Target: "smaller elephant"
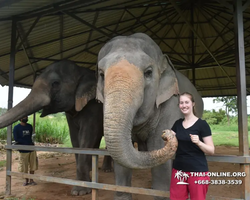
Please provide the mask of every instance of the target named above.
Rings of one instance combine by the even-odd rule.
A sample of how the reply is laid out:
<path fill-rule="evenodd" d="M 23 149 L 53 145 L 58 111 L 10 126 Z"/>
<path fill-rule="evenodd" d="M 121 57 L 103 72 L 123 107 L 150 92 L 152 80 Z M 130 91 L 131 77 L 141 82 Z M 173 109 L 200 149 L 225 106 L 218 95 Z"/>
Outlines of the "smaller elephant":
<path fill-rule="evenodd" d="M 21 102 L 0 117 L 0 128 L 5 127 L 16 121 L 41 109 L 43 109 L 41 117 L 43 117 L 49 114 L 65 111 L 70 133 L 72 146 L 76 148 L 99 148 L 100 142 L 103 135 L 103 105 L 95 100 L 96 86 L 96 79 L 94 71 L 81 67 L 70 61 L 65 60 L 54 63 L 47 67 L 43 73 L 36 79 L 29 95 Z M 76 176 L 77 180 L 87 181 L 91 181 L 90 174 L 92 164 L 91 155 L 76 154 Z M 72 195 L 83 195 L 91 192 L 91 189 L 82 187 L 74 186 L 71 192 Z M 102 168 L 105 171 L 112 171 L 112 160 L 110 156 L 104 157 L 104 162 Z"/>

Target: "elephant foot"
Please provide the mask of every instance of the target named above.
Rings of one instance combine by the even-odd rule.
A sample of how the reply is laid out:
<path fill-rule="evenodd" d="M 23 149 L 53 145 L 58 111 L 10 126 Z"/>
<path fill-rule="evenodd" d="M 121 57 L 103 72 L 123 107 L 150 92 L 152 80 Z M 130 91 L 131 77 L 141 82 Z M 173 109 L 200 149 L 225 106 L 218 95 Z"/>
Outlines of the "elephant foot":
<path fill-rule="evenodd" d="M 114 198 L 114 200 L 132 200 L 132 194 L 128 193 L 118 192 L 116 192 Z"/>
<path fill-rule="evenodd" d="M 106 173 L 113 172 L 114 171 L 112 167 L 111 169 L 109 168 L 107 169 L 102 167 L 101 170 Z"/>
<path fill-rule="evenodd" d="M 71 191 L 71 195 L 76 196 L 81 196 L 91 193 L 92 190 L 89 188 L 82 187 L 78 186 L 74 186 Z"/>
<path fill-rule="evenodd" d="M 107 173 L 112 172 L 115 170 L 111 167 L 113 166 L 108 166 L 103 164 L 101 168 L 101 170 Z"/>
<path fill-rule="evenodd" d="M 108 173 L 109 172 L 113 172 L 112 162 L 113 162 L 112 158 L 109 156 L 105 156 L 103 162 L 101 169 L 103 171 Z"/>

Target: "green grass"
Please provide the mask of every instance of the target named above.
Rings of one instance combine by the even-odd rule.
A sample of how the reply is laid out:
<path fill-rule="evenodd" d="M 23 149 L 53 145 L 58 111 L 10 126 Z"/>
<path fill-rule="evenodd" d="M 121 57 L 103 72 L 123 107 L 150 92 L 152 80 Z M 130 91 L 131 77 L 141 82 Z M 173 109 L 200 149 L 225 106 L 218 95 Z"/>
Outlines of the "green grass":
<path fill-rule="evenodd" d="M 6 160 L 2 160 L 1 162 L 0 160 L 0 167 L 5 167 L 6 165 Z"/>
<path fill-rule="evenodd" d="M 215 146 L 223 146 L 221 145 L 228 146 L 233 146 L 238 147 L 239 145 L 238 132 L 232 131 L 227 131 L 215 130 L 217 131 L 212 131 L 212 135 L 213 141 Z M 249 138 L 250 139 L 250 135 L 248 132 Z M 250 140 L 249 141 L 250 144 Z M 249 146 L 250 148 L 250 145 Z"/>
<path fill-rule="evenodd" d="M 106 145 L 104 137 L 103 136 L 99 147 L 99 148 L 104 149 L 105 149 Z"/>

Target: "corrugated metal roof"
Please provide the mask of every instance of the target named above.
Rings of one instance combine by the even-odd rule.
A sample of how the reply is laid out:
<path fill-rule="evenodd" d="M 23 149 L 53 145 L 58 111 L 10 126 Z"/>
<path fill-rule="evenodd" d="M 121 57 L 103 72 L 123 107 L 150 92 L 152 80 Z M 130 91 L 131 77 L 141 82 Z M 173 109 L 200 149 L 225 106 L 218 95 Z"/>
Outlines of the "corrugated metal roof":
<path fill-rule="evenodd" d="M 236 95 L 236 81 L 234 27 L 233 12 L 231 7 L 235 1 L 220 1 L 188 0 L 174 1 L 181 11 L 182 17 L 174 5 L 169 1 L 141 0 L 137 1 L 127 0 L 118 1 L 114 0 L 107 1 L 99 0 L 90 1 L 42 0 L 38 1 L 24 0 L 13 0 L 0 3 L 0 85 L 8 85 L 8 78 L 10 58 L 11 34 L 12 19 L 17 20 L 17 35 L 18 39 L 15 66 L 15 85 L 27 87 L 31 87 L 34 79 L 34 73 L 39 74 L 48 65 L 56 60 L 69 59 L 77 62 L 80 66 L 95 69 L 98 53 L 101 47 L 111 38 L 118 35 L 129 35 L 136 32 L 143 32 L 151 36 L 160 47 L 164 53 L 168 55 L 177 69 L 187 76 L 196 86 L 203 97 L 227 95 Z M 250 9 L 247 1 L 242 1 L 245 9 L 243 17 L 244 17 L 246 64 L 247 94 L 250 94 L 250 80 L 249 69 L 250 61 L 249 50 L 250 24 Z M 192 74 L 195 69 L 195 78 Z M 23 45 L 19 45 L 23 39 Z"/>

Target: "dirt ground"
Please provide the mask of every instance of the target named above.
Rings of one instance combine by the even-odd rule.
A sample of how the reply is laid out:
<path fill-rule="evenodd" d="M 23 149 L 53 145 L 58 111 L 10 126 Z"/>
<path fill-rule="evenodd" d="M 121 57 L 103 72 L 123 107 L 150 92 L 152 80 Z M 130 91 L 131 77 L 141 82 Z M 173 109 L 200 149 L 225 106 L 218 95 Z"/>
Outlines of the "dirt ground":
<path fill-rule="evenodd" d="M 91 200 L 91 194 L 86 195 L 81 197 L 77 196 L 71 196 L 70 191 L 72 186 L 61 184 L 36 180 L 39 185 L 31 186 L 22 186 L 23 180 L 17 177 L 12 177 L 12 193 L 11 197 L 16 197 L 13 199 L 31 200 L 29 199 L 40 200 L 57 200 L 61 199 L 68 200 Z M 39 152 L 39 169 L 36 174 L 57 177 L 75 179 L 75 163 L 73 154 L 64 154 L 43 152 Z M 218 196 L 234 198 L 241 198 L 241 185 L 210 185 L 207 199 L 211 199 L 209 196 Z M 151 182 L 151 175 L 150 170 L 134 170 L 132 181 L 132 185 L 136 187 L 150 188 Z M 241 172 L 240 166 L 238 164 L 222 163 L 217 163 L 209 162 L 209 168 L 210 172 Z M 106 173 L 101 170 L 102 161 L 103 157 L 99 157 L 99 182 L 101 183 L 114 184 L 114 172 Z M 5 167 L 0 169 L 0 199 L 8 199 L 9 197 L 4 196 L 5 190 L 5 180 L 6 174 Z M 233 155 L 238 155 L 238 148 L 230 147 L 216 147 L 216 154 Z M 100 190 L 98 191 L 99 200 L 112 200 L 114 193 L 110 191 Z M 18 152 L 13 152 L 13 163 L 12 170 L 17 172 L 18 158 Z M 153 197 L 144 195 L 133 195 L 133 200 L 153 200 Z M 240 178 L 211 177 L 211 180 L 219 179 L 230 180 L 235 180 Z M 0 155 L 0 160 L 4 160 L 6 155 L 4 151 Z"/>

